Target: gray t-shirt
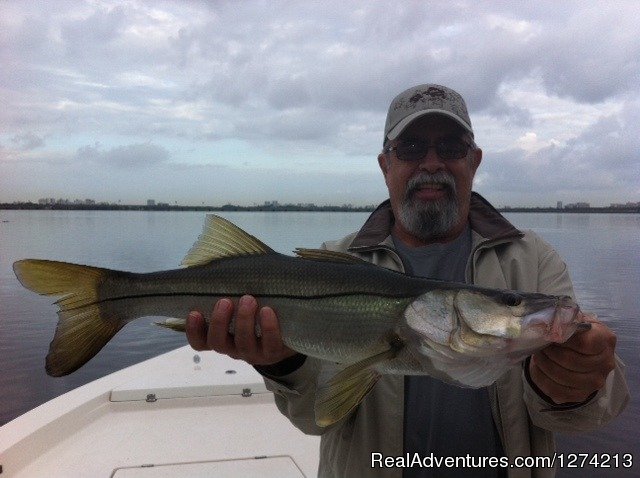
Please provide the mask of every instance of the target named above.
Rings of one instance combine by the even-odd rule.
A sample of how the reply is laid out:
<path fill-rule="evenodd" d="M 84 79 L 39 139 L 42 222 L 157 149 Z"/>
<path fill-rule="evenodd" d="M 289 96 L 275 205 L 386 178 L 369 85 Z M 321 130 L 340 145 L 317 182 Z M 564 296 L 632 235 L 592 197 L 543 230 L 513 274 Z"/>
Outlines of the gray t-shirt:
<path fill-rule="evenodd" d="M 457 387 L 427 376 L 405 376 L 404 433 L 404 452 L 413 455 L 443 457 L 502 457 L 504 452 L 493 420 L 487 388 L 473 389 Z M 466 230 L 452 242 L 411 248 L 394 237 L 394 244 L 409 273 L 423 277 L 450 281 L 465 282 L 465 269 L 471 250 L 471 232 L 468 226 Z M 463 477 L 494 478 L 506 476 L 505 470 L 498 468 L 428 468 L 415 467 L 403 469 L 403 477 Z"/>

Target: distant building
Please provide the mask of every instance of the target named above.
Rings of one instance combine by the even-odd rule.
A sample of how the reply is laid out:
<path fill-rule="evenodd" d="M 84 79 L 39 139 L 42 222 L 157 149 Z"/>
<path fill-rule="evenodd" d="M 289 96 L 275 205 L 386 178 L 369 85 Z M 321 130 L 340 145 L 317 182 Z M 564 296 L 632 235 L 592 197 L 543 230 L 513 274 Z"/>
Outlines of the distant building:
<path fill-rule="evenodd" d="M 156 205 L 156 203 L 154 199 L 148 199 L 147 202 L 147 206 L 151 206 L 152 207 Z"/>
<path fill-rule="evenodd" d="M 617 208 L 621 209 L 628 208 L 633 208 L 640 207 L 640 202 L 628 202 L 624 204 L 620 203 L 611 203 L 610 206 L 612 208 Z"/>
<path fill-rule="evenodd" d="M 563 205 L 562 201 L 558 201 L 557 204 L 556 208 L 560 210 L 563 209 Z"/>
<path fill-rule="evenodd" d="M 584 202 L 576 202 L 578 203 L 573 203 L 565 205 L 564 209 L 577 209 L 590 208 L 590 203 Z"/>

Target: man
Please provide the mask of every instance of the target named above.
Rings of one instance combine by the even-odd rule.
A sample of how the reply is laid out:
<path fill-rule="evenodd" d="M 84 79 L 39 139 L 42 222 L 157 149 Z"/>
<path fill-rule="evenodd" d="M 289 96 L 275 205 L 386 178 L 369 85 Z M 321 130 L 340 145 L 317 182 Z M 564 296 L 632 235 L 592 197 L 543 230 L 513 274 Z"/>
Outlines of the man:
<path fill-rule="evenodd" d="M 211 349 L 251 363 L 263 374 L 281 412 L 305 433 L 322 435 L 319 476 L 429 476 L 534 477 L 553 476 L 554 470 L 487 467 L 480 469 L 372 468 L 372 451 L 390 457 L 412 455 L 444 457 L 468 456 L 507 457 L 553 455 L 553 431 L 592 430 L 618 415 L 629 399 L 621 364 L 614 355 L 616 337 L 606 326 L 594 320 L 591 330 L 577 334 L 563 345 L 552 345 L 530 357 L 521 368 L 508 372 L 492 386 L 478 390 L 458 388 L 428 377 L 384 376 L 362 402 L 349 416 L 328 428 L 317 427 L 314 420 L 315 385 L 318 374 L 333 365 L 295 353 L 282 344 L 275 312 L 268 308 L 260 309 L 254 298 L 245 295 L 236 306 L 227 298 L 216 303 L 208 330 L 199 311 L 190 314 L 187 327 L 188 342 L 197 350 Z M 453 90 L 439 85 L 420 85 L 404 91 L 393 100 L 388 111 L 383 148 L 377 159 L 389 191 L 389 200 L 381 204 L 359 232 L 322 246 L 328 249 L 350 253 L 385 267 L 426 277 L 472 283 L 488 287 L 574 296 L 567 268 L 554 250 L 533 233 L 518 230 L 481 197 L 472 192 L 472 181 L 482 159 L 482 150 L 475 145 L 473 131 L 463 98 Z M 228 324 L 236 308 L 235 336 L 228 335 Z M 253 328 L 259 320 L 263 336 L 256 338 Z"/>

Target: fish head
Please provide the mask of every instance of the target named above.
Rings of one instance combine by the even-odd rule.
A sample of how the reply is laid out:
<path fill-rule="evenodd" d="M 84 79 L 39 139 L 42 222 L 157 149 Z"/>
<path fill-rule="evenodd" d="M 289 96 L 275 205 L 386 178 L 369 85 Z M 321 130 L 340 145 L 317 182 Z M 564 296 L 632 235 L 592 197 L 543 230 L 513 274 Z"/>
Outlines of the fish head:
<path fill-rule="evenodd" d="M 575 330 L 573 326 L 580 307 L 569 296 L 555 296 L 536 293 L 526 293 L 504 290 L 486 290 L 463 289 L 458 292 L 454 301 L 455 312 L 459 322 L 464 322 L 474 333 L 507 339 L 534 340 L 561 343 L 568 339 Z"/>
<path fill-rule="evenodd" d="M 554 314 L 556 303 L 555 298 L 539 294 L 524 294 L 512 291 L 504 291 L 500 290 L 488 291 L 469 289 L 462 289 L 457 292 L 454 302 L 455 312 L 459 321 L 463 322 L 475 332 L 479 334 L 496 336 L 506 338 L 512 338 L 520 336 L 524 317 L 535 316 L 538 321 L 543 322 L 552 318 Z"/>
<path fill-rule="evenodd" d="M 585 317 L 570 297 L 487 289 L 471 287 L 432 290 L 424 293 L 408 306 L 404 316 L 408 332 L 405 339 L 418 373 L 425 373 L 457 385 L 476 387 L 486 386 L 492 383 L 510 368 L 515 366 L 527 356 L 553 342 L 564 342 L 578 329 L 578 323 Z"/>
<path fill-rule="evenodd" d="M 487 356 L 502 351 L 531 350 L 552 342 L 560 343 L 566 341 L 576 330 L 579 307 L 569 296 L 554 296 L 542 294 L 469 287 L 465 288 L 445 290 L 439 289 L 426 292 L 417 298 L 407 309 L 405 313 L 406 323 L 419 339 L 431 345 L 435 343 L 449 347 L 458 352 L 475 356 Z"/>

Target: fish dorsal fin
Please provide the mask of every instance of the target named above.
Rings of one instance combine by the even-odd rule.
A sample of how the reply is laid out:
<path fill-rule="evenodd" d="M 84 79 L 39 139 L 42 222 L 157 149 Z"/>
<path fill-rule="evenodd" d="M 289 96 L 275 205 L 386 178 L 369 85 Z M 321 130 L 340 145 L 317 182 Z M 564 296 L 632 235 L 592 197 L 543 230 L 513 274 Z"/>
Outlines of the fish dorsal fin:
<path fill-rule="evenodd" d="M 206 264 L 213 260 L 226 257 L 267 254 L 275 252 L 258 239 L 244 231 L 229 221 L 219 216 L 211 214 L 207 215 L 203 231 L 196 242 L 184 258 L 181 264 L 188 267 Z"/>
<path fill-rule="evenodd" d="M 348 414 L 360 403 L 373 387 L 381 376 L 379 372 L 373 368 L 375 364 L 396 357 L 397 349 L 391 348 L 347 367 L 335 375 L 325 384 L 319 385 L 315 405 L 315 419 L 318 426 L 325 427 L 337 422 Z"/>
<path fill-rule="evenodd" d="M 321 249 L 314 249 L 298 248 L 294 251 L 297 256 L 307 260 L 322 261 L 356 264 L 363 264 L 372 265 L 371 263 L 353 255 L 345 253 Z"/>

